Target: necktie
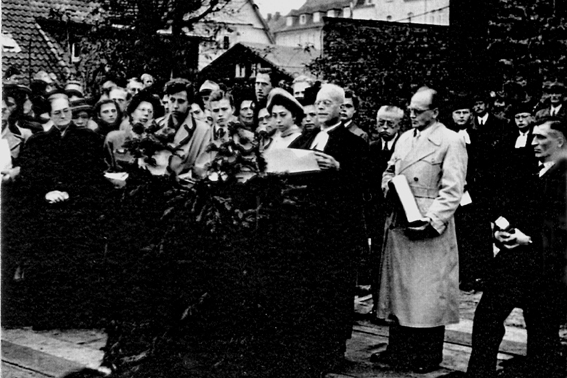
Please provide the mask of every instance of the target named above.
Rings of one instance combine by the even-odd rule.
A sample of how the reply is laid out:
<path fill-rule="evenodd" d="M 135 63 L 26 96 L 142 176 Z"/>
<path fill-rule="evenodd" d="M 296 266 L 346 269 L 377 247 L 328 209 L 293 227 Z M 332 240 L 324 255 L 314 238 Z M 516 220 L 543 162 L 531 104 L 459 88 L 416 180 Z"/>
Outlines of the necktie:
<path fill-rule="evenodd" d="M 478 120 L 478 124 L 479 126 L 483 126 L 484 122 L 482 118 L 479 118 Z"/>
<path fill-rule="evenodd" d="M 420 130 L 416 129 L 414 129 L 414 138 L 412 140 L 412 147 L 415 147 L 419 141 L 420 136 L 421 134 Z"/>
<path fill-rule="evenodd" d="M 555 116 L 557 112 L 555 108 L 552 107 L 551 110 L 550 114 L 551 116 Z"/>

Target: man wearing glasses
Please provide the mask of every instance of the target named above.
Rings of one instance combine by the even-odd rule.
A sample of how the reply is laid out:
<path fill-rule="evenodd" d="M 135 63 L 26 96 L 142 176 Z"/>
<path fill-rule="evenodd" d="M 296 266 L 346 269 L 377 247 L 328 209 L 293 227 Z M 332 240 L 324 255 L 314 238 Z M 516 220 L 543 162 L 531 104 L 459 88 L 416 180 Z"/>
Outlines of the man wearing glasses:
<path fill-rule="evenodd" d="M 94 286 L 98 287 L 101 275 L 104 228 L 100 221 L 113 186 L 105 180 L 103 175 L 106 165 L 103 158 L 100 137 L 90 129 L 77 127 L 72 120 L 72 113 L 67 96 L 63 94 L 56 94 L 49 97 L 51 119 L 53 126 L 50 130 L 36 134 L 29 138 L 21 155 L 21 189 L 25 204 L 22 217 L 30 236 L 25 253 L 30 265 L 26 270 L 26 277 L 34 293 L 31 322 L 34 329 L 67 328 L 93 326 L 97 306 L 91 301 L 85 302 L 85 298 L 95 298 Z"/>
<path fill-rule="evenodd" d="M 382 188 L 389 201 L 395 193 L 388 193 L 389 182 L 397 175 L 405 176 L 422 216 L 421 220 L 409 224 L 401 207 L 395 205 L 387 218 L 377 311 L 377 318 L 391 320 L 388 349 L 370 356 L 372 361 L 410 369 L 419 373 L 426 373 L 437 369 L 443 358 L 443 346 L 445 325 L 459 323 L 459 300 L 458 254 L 453 215 L 461 200 L 466 177 L 467 155 L 464 140 L 436 120 L 439 114 L 437 92 L 429 88 L 421 88 L 412 97 L 409 110 L 412 129 L 400 136 L 382 179 Z"/>

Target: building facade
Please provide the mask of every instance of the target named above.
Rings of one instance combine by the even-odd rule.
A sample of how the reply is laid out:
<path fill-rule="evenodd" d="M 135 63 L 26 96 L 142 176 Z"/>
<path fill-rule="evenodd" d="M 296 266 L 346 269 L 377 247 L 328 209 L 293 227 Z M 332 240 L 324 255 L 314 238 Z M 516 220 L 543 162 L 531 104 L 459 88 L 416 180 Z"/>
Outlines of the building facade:
<path fill-rule="evenodd" d="M 311 47 L 318 50 L 322 49 L 322 39 L 323 17 L 327 17 L 398 22 L 406 22 L 439 25 L 449 25 L 449 0 L 307 0 L 304 5 L 285 16 L 275 15 L 268 15 L 268 23 L 273 34 L 277 45 L 286 46 L 294 46 Z"/>

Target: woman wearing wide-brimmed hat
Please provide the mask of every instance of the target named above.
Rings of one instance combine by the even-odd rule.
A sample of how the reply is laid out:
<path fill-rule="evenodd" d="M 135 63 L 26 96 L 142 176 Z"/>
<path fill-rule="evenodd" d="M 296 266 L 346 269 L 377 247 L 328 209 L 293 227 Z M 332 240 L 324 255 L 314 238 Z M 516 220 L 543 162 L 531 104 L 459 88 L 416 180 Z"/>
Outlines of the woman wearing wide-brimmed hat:
<path fill-rule="evenodd" d="M 299 126 L 304 116 L 303 107 L 292 95 L 283 89 L 279 88 L 275 88 L 269 93 L 267 104 L 267 110 L 272 116 L 272 122 L 277 129 L 271 140 L 266 145 L 265 149 L 270 150 L 280 148 L 286 148 L 301 135 L 301 130 Z"/>

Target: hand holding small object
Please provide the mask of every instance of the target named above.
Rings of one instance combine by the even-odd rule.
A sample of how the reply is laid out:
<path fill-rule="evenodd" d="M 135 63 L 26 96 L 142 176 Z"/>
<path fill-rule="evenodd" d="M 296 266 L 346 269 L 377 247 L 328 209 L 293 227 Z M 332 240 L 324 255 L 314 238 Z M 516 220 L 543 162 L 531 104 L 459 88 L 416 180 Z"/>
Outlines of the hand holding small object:
<path fill-rule="evenodd" d="M 504 231 L 498 230 L 495 232 L 495 236 L 496 240 L 500 242 L 506 249 L 513 249 L 518 247 L 522 245 L 527 245 L 532 243 L 531 238 L 518 229 L 513 229 L 509 231 Z"/>

